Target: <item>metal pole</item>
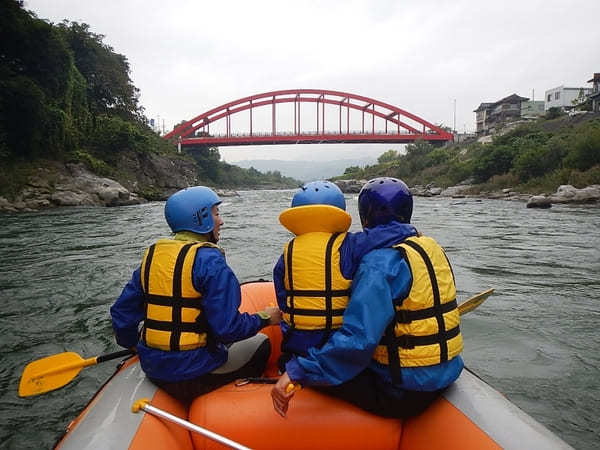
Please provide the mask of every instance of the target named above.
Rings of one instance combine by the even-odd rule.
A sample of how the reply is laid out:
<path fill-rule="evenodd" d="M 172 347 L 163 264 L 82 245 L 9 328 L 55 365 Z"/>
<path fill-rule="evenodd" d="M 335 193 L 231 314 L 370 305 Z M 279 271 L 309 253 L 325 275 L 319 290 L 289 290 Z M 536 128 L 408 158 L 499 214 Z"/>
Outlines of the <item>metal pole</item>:
<path fill-rule="evenodd" d="M 164 419 L 181 426 L 189 430 L 202 435 L 210 439 L 237 450 L 250 450 L 250 448 L 238 443 L 218 434 L 196 425 L 190 422 L 153 406 L 149 404 L 148 399 L 141 399 L 132 404 L 132 412 L 137 413 L 141 409 L 148 413 Z"/>
<path fill-rule="evenodd" d="M 454 134 L 456 134 L 456 99 L 454 99 L 454 119 L 453 126 Z"/>
<path fill-rule="evenodd" d="M 375 106 L 373 103 L 372 108 L 372 134 L 375 134 L 374 124 L 375 120 Z"/>

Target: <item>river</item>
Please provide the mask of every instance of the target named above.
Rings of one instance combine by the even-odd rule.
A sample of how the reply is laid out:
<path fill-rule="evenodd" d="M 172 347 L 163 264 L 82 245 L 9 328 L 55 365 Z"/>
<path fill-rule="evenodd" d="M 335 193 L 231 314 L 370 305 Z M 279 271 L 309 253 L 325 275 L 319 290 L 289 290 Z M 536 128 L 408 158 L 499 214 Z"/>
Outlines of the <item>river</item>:
<path fill-rule="evenodd" d="M 526 209 L 523 203 L 498 200 L 435 198 L 416 198 L 413 224 L 424 234 L 435 237 L 447 250 L 457 281 L 459 301 L 488 288 L 495 287 L 495 294 L 477 309 L 464 317 L 461 326 L 465 339 L 464 358 L 467 366 L 509 399 L 577 449 L 598 448 L 600 400 L 600 234 L 600 207 L 557 205 L 548 210 Z M 67 350 L 88 357 L 119 350 L 113 340 L 108 310 L 140 261 L 142 250 L 156 239 L 170 234 L 163 217 L 164 202 L 114 208 L 68 208 L 0 216 L 0 290 L 3 306 L 0 318 L 2 341 L 0 367 L 0 448 L 19 449 L 51 448 L 67 425 L 114 370 L 114 361 L 85 369 L 65 388 L 36 397 L 18 398 L 17 388 L 24 366 L 30 361 Z M 220 211 L 225 222 L 221 235 L 227 258 L 240 280 L 271 279 L 272 266 L 290 235 L 278 222 L 277 215 L 289 204 L 294 191 L 242 191 L 239 197 L 226 197 Z M 345 195 L 353 221 L 351 231 L 360 230 L 355 195 Z"/>

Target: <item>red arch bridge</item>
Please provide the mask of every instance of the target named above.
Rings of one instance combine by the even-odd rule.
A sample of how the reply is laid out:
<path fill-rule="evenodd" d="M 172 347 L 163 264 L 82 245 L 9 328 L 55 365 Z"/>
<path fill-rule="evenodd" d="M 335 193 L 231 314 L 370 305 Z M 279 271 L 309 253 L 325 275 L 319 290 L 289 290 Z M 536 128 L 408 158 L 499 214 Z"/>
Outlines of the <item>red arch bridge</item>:
<path fill-rule="evenodd" d="M 420 139 L 431 143 L 453 141 L 452 134 L 403 109 L 374 99 L 345 92 L 313 89 L 293 89 L 268 92 L 239 99 L 209 110 L 178 126 L 163 137 L 185 147 L 198 145 L 217 146 L 263 145 L 309 143 L 410 143 Z"/>

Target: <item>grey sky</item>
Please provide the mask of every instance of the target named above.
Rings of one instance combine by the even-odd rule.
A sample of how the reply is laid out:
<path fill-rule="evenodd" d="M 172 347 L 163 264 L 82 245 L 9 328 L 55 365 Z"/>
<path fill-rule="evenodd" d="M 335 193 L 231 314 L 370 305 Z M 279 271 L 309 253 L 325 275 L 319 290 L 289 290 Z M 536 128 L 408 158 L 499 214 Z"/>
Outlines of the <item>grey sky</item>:
<path fill-rule="evenodd" d="M 279 89 L 311 88 L 344 91 L 373 98 L 398 106 L 435 124 L 453 125 L 456 99 L 456 127 L 459 131 L 475 129 L 474 109 L 482 102 L 495 101 L 512 93 L 542 101 L 544 91 L 562 85 L 573 87 L 592 87 L 587 82 L 600 68 L 600 0 L 508 0 L 496 2 L 469 0 L 440 1 L 427 0 L 283 1 L 208 1 L 180 0 L 173 2 L 154 0 L 25 0 L 25 8 L 34 11 L 39 17 L 56 23 L 65 19 L 89 24 L 92 31 L 106 36 L 104 42 L 129 59 L 133 83 L 141 90 L 140 100 L 149 118 L 160 118 L 168 129 L 181 120 L 191 118 L 209 109 L 246 96 Z M 277 146 L 221 148 L 220 153 L 227 162 L 246 159 L 309 159 L 322 160 L 381 154 L 395 145 L 364 145 Z"/>

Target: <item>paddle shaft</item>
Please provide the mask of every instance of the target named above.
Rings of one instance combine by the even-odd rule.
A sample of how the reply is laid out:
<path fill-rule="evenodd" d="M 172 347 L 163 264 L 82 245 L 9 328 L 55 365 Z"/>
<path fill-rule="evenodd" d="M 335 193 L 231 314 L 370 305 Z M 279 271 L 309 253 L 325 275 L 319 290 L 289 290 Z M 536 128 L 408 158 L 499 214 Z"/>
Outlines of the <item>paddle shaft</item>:
<path fill-rule="evenodd" d="M 130 350 L 121 351 L 89 358 L 78 361 L 50 368 L 47 370 L 36 374 L 36 378 L 71 370 L 86 367 L 114 359 L 134 354 L 134 352 Z"/>
<path fill-rule="evenodd" d="M 124 350 L 98 356 L 95 358 L 97 364 L 107 361 L 135 354 L 135 350 L 126 349 L 128 350 Z"/>
<path fill-rule="evenodd" d="M 208 430 L 167 412 L 142 401 L 139 407 L 146 412 L 179 425 L 189 430 L 202 435 L 210 439 L 237 450 L 250 450 L 249 448 L 218 434 Z"/>

